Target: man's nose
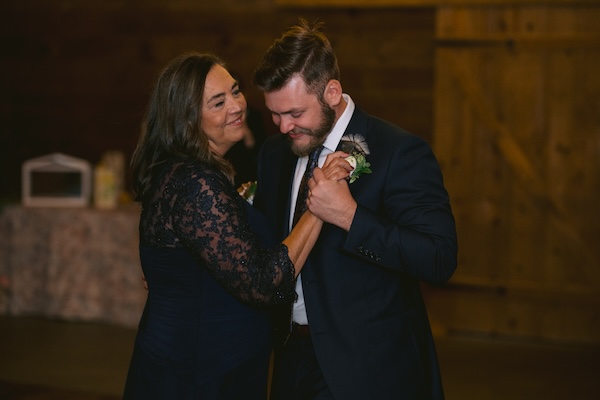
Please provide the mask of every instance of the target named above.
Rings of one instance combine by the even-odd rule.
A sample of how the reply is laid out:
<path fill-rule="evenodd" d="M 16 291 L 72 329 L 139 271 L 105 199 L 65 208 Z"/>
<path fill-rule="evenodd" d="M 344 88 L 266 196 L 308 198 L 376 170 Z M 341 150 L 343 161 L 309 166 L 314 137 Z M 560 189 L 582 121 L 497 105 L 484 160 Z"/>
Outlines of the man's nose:
<path fill-rule="evenodd" d="M 288 118 L 282 117 L 279 124 L 279 128 L 281 133 L 286 134 L 293 130 L 295 126 L 293 122 Z"/>

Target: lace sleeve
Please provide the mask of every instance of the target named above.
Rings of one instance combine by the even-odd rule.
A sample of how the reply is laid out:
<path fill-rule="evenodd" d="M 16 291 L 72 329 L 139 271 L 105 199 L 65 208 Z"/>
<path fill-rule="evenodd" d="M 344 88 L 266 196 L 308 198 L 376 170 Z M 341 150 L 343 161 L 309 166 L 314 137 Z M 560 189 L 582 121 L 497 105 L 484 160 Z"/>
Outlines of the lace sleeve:
<path fill-rule="evenodd" d="M 264 248 L 249 227 L 244 203 L 233 186 L 228 182 L 222 174 L 208 168 L 186 172 L 184 179 L 176 179 L 181 185 L 173 201 L 172 216 L 173 230 L 183 246 L 204 262 L 212 274 L 228 292 L 243 301 L 260 305 L 292 302 L 295 297 L 294 268 L 288 256 L 287 247 L 282 244 L 273 249 Z"/>

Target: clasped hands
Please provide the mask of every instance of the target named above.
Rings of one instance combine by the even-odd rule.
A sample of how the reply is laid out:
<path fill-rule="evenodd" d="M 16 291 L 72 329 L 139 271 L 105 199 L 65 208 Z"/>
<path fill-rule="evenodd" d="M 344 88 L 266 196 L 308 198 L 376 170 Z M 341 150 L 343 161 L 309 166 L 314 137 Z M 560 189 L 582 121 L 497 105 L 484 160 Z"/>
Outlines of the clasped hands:
<path fill-rule="evenodd" d="M 351 165 L 345 159 L 349 154 L 340 151 L 336 151 L 328 155 L 325 162 L 322 167 L 314 169 L 313 176 L 308 182 L 309 190 L 309 194 L 307 200 L 307 206 L 312 213 L 324 221 L 330 223 L 348 231 L 349 230 L 357 208 L 357 204 L 349 190 L 349 185 L 347 179 L 350 175 L 353 169 Z"/>

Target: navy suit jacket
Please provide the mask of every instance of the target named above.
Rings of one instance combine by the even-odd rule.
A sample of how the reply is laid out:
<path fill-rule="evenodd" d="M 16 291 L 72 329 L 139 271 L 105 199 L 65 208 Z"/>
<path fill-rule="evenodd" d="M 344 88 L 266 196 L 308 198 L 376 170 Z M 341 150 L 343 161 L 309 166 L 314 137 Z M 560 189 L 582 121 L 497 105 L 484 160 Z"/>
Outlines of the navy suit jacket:
<path fill-rule="evenodd" d="M 363 175 L 349 186 L 358 207 L 349 232 L 326 223 L 301 273 L 305 301 L 315 352 L 325 378 L 334 397 L 345 400 L 388 399 L 444 399 L 434 344 L 420 288 L 420 280 L 436 284 L 448 281 L 456 267 L 457 245 L 455 224 L 439 166 L 430 148 L 423 139 L 377 118 L 370 116 L 356 108 L 345 134 L 361 134 L 371 150 L 367 157 L 373 173 Z M 254 204 L 266 217 L 281 239 L 287 236 L 292 178 L 297 158 L 292 154 L 286 135 L 269 137 L 259 156 L 258 187 Z"/>

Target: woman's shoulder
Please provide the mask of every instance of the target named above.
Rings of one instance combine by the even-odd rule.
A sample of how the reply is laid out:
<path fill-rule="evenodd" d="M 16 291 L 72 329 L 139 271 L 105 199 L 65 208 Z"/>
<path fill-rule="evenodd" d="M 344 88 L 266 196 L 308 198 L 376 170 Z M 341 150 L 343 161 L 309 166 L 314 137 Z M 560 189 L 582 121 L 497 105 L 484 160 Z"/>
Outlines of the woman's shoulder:
<path fill-rule="evenodd" d="M 163 174 L 164 178 L 163 185 L 166 188 L 184 195 L 186 194 L 195 196 L 207 192 L 220 192 L 227 189 L 231 185 L 223 173 L 216 168 L 203 161 L 191 159 L 178 158 L 170 160 L 163 168 Z"/>
<path fill-rule="evenodd" d="M 169 166 L 172 174 L 175 178 L 187 181 L 208 182 L 220 183 L 228 180 L 217 168 L 205 162 L 199 160 L 179 158 L 181 159 L 174 159 L 170 161 Z"/>

